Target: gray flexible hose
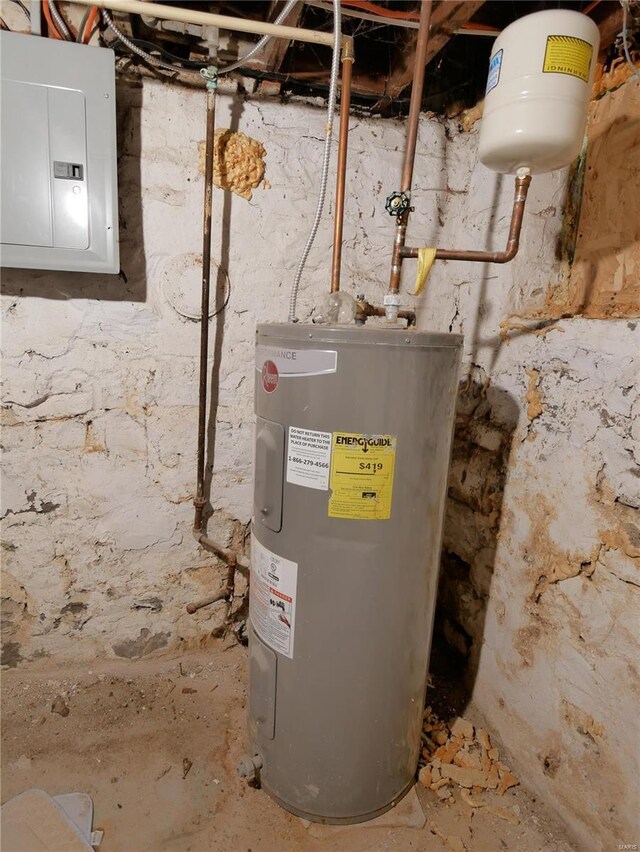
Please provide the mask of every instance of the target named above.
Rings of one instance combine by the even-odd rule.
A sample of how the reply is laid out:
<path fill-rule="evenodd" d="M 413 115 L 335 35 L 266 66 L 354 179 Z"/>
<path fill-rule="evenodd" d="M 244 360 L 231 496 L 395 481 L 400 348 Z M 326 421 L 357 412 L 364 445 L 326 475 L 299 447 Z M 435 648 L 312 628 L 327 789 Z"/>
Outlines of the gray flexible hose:
<path fill-rule="evenodd" d="M 322 215 L 326 193 L 330 161 L 333 127 L 333 121 L 336 103 L 338 77 L 341 49 L 341 21 L 340 0 L 333 0 L 334 16 L 334 36 L 330 86 L 327 113 L 327 121 L 324 152 L 321 174 L 319 195 L 314 220 L 296 272 L 290 296 L 288 322 L 297 322 L 296 312 L 298 291 L 306 262 L 317 233 Z"/>
<path fill-rule="evenodd" d="M 64 20 L 58 10 L 53 0 L 48 0 L 48 5 L 54 20 L 60 32 L 66 40 L 71 40 L 71 34 Z"/>
<path fill-rule="evenodd" d="M 218 74 L 225 74 L 235 70 L 243 66 L 266 46 L 266 44 L 274 37 L 271 35 L 265 35 L 242 57 L 236 61 L 228 65 L 224 66 L 218 68 Z M 276 25 L 281 24 L 285 19 L 299 0 L 289 0 L 281 12 L 273 22 Z"/>

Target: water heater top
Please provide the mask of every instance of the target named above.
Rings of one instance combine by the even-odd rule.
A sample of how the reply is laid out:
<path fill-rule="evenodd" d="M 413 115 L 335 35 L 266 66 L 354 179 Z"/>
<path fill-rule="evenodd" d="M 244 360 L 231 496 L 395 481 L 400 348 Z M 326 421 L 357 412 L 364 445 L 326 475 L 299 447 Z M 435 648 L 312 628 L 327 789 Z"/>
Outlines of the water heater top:
<path fill-rule="evenodd" d="M 427 349 L 448 347 L 457 348 L 462 347 L 463 337 L 458 334 L 427 332 L 404 329 L 373 326 L 317 325 L 308 325 L 289 323 L 266 323 L 257 325 L 256 332 L 258 339 L 272 338 L 281 340 L 316 342 L 338 344 L 356 344 L 394 346 L 409 346 Z"/>

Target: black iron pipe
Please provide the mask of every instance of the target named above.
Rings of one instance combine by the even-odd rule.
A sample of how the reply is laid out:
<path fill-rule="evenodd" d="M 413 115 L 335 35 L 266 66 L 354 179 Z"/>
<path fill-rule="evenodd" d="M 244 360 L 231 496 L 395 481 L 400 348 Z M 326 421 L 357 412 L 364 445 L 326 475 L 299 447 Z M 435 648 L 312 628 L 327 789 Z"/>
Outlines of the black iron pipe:
<path fill-rule="evenodd" d="M 211 259 L 212 211 L 214 155 L 215 120 L 216 91 L 214 87 L 207 87 L 204 195 L 203 237 L 202 262 L 202 288 L 200 338 L 199 399 L 198 422 L 197 475 L 196 494 L 194 500 L 194 530 L 198 531 L 202 530 L 203 512 L 206 501 L 204 493 L 207 416 L 207 395 L 208 373 L 210 285 Z"/>

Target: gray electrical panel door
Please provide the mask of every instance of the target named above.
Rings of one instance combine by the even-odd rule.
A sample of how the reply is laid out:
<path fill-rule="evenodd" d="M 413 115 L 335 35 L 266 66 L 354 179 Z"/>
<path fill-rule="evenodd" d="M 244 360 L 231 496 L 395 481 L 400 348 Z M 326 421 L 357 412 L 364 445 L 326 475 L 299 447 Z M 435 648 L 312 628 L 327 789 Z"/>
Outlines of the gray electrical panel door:
<path fill-rule="evenodd" d="M 29 268 L 105 272 L 119 272 L 115 121 L 115 76 L 113 51 L 2 31 L 0 35 L 0 92 L 2 103 L 0 131 L 1 208 L 0 213 L 0 259 L 3 266 Z"/>

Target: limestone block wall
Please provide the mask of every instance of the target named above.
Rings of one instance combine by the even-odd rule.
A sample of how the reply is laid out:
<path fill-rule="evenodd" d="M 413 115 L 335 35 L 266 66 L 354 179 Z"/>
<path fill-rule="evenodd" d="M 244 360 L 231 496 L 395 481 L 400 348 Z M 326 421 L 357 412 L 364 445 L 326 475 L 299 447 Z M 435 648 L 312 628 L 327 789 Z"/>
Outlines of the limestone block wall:
<path fill-rule="evenodd" d="M 638 534 L 637 327 L 635 319 L 520 319 L 567 273 L 557 257 L 565 195 L 565 173 L 558 172 L 532 181 L 520 256 L 508 267 L 444 263 L 436 266 L 417 305 L 420 328 L 465 334 L 465 351 L 445 534 L 439 618 L 449 641 L 466 657 L 473 696 L 511 751 L 522 778 L 553 804 L 585 848 L 596 849 L 631 838 L 637 773 L 630 744 L 640 688 L 633 667 L 637 658 Z M 2 270 L 3 422 L 3 664 L 16 665 L 38 656 L 141 656 L 154 650 L 204 642 L 221 618 L 215 608 L 188 617 L 185 604 L 218 586 L 221 568 L 196 546 L 191 536 L 196 434 L 199 269 L 203 183 L 198 154 L 204 134 L 204 95 L 156 82 L 121 82 L 118 91 L 122 274 L 111 276 Z M 253 342 L 255 322 L 286 319 L 289 288 L 314 210 L 325 118 L 317 105 L 221 96 L 218 125 L 242 131 L 264 144 L 267 184 L 245 199 L 216 191 L 214 211 L 215 259 L 229 275 L 220 275 L 216 320 L 211 369 L 217 385 L 210 532 L 225 541 L 244 542 L 251 509 Z M 455 247 L 503 247 L 511 208 L 512 179 L 494 176 L 477 163 L 477 133 L 424 117 L 421 123 L 409 242 Z M 399 176 L 404 134 L 396 121 L 352 119 L 344 260 L 344 289 L 380 300 L 386 288 L 393 227 L 383 205 Z M 330 203 L 304 278 L 299 304 L 301 320 L 313 315 L 327 287 L 331 232 Z M 408 262 L 404 287 L 411 288 L 412 262 Z"/>

